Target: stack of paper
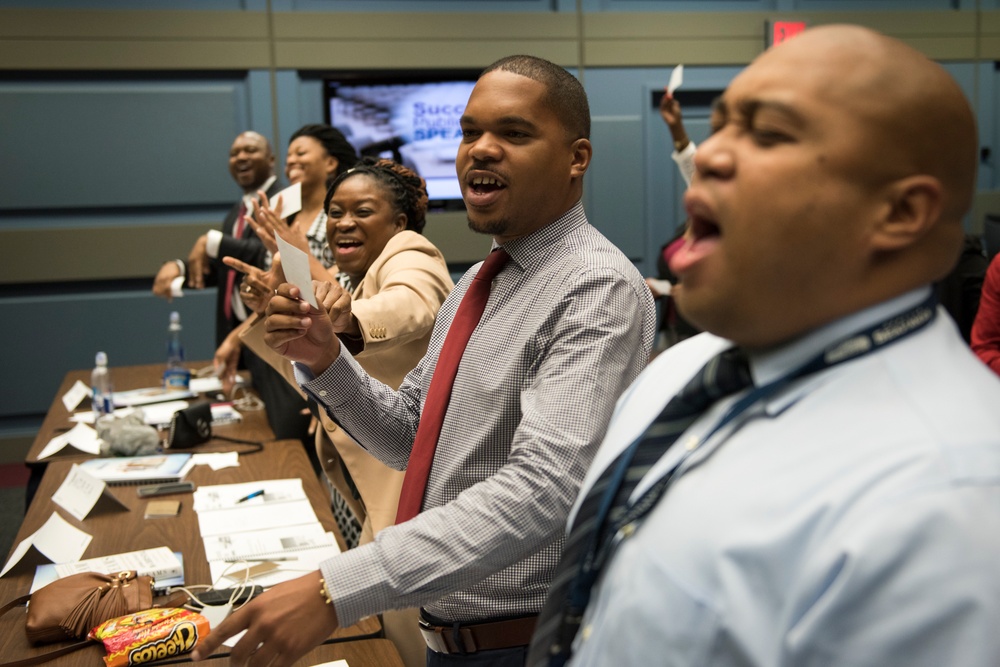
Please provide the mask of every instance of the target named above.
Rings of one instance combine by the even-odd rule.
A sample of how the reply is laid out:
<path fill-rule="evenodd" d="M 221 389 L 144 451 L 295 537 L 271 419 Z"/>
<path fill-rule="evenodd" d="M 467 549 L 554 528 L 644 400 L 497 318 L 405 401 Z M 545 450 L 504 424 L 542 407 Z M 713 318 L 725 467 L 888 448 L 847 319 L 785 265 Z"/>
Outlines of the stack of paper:
<path fill-rule="evenodd" d="M 183 479 L 193 465 L 191 453 L 173 453 L 144 456 L 100 458 L 92 459 L 80 463 L 80 468 L 90 475 L 111 485 L 128 485 L 175 482 Z"/>
<path fill-rule="evenodd" d="M 244 578 L 249 573 L 253 583 L 266 587 L 289 580 L 318 569 L 319 563 L 339 552 L 334 534 L 323 530 L 298 478 L 225 485 L 202 486 L 195 492 L 193 502 L 214 583 L 219 587 L 230 586 Z"/>
<path fill-rule="evenodd" d="M 178 552 L 173 552 L 165 546 L 65 563 L 37 566 L 31 589 L 32 593 L 39 588 L 63 577 L 84 572 L 113 573 L 132 570 L 139 575 L 147 575 L 153 577 L 155 590 L 160 590 L 172 586 L 183 585 L 184 581 L 182 555 Z"/>

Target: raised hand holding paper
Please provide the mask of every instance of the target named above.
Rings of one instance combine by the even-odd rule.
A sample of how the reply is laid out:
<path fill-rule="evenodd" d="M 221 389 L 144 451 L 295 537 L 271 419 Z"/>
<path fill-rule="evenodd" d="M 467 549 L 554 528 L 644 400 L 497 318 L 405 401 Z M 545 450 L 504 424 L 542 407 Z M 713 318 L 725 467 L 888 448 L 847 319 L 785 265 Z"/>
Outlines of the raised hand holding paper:
<path fill-rule="evenodd" d="M 281 191 L 271 198 L 271 201 L 277 201 L 280 196 L 281 208 L 277 213 L 279 218 L 285 219 L 301 210 L 301 183 L 295 183 Z"/>
<path fill-rule="evenodd" d="M 282 267 L 287 281 L 299 288 L 303 299 L 313 307 L 318 308 L 313 289 L 308 254 L 284 240 L 280 235 L 275 235 L 279 249 Z"/>
<path fill-rule="evenodd" d="M 672 95 L 682 84 L 683 80 L 683 71 L 684 67 L 682 63 L 675 67 L 671 73 L 667 88 L 668 93 Z"/>

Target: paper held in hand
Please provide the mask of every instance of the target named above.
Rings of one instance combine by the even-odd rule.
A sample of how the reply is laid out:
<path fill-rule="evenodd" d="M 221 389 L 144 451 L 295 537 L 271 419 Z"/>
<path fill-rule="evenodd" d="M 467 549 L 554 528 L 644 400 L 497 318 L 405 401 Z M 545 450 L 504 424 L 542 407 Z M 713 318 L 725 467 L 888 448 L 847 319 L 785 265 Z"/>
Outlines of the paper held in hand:
<path fill-rule="evenodd" d="M 308 254 L 276 235 L 276 239 L 279 247 L 281 265 L 287 281 L 299 288 L 303 299 L 313 307 L 318 308 L 313 289 Z"/>

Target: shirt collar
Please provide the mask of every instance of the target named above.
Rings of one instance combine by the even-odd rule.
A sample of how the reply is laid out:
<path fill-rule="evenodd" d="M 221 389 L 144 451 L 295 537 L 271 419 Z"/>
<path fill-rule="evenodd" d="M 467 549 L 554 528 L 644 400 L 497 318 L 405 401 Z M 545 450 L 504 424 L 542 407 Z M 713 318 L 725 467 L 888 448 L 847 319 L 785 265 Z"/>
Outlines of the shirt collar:
<path fill-rule="evenodd" d="M 257 191 L 262 191 L 267 192 L 276 181 L 276 175 L 271 175 L 260 187 L 249 193 L 245 193 L 242 198 L 243 203 L 247 210 L 253 212 L 253 202 L 257 200 Z"/>
<path fill-rule="evenodd" d="M 910 308 L 914 307 L 930 295 L 930 286 L 917 289 L 854 313 L 818 328 L 790 342 L 769 351 L 749 354 L 755 386 L 762 386 L 781 377 L 805 363 L 820 353 L 829 345 L 856 332 L 872 326 Z"/>
<path fill-rule="evenodd" d="M 587 221 L 581 200 L 553 222 L 530 234 L 510 241 L 502 246 L 511 257 L 512 262 L 523 268 L 544 258 L 549 248 L 558 243 L 571 231 L 580 226 L 584 225 Z M 494 240 L 492 249 L 499 247 Z"/>

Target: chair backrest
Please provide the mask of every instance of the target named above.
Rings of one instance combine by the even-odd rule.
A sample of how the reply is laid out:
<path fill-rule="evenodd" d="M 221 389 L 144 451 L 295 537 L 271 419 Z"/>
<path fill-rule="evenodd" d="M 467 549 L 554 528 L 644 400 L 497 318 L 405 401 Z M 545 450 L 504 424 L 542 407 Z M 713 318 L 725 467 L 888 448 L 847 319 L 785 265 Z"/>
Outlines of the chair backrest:
<path fill-rule="evenodd" d="M 987 258 L 992 259 L 1000 250 L 1000 214 L 988 213 L 984 215 L 983 234 L 983 243 Z"/>

